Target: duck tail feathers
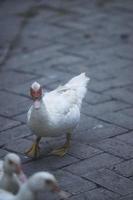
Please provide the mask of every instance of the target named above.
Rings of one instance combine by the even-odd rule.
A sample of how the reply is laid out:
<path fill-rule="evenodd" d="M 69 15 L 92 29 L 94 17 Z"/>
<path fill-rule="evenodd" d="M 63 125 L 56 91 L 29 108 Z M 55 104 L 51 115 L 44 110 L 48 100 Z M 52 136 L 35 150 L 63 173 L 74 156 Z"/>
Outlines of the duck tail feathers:
<path fill-rule="evenodd" d="M 81 73 L 81 74 L 71 79 L 66 85 L 68 87 L 72 89 L 76 90 L 77 97 L 79 106 L 81 106 L 83 98 L 84 98 L 87 91 L 87 85 L 90 80 L 91 79 L 84 74 L 86 73 Z"/>

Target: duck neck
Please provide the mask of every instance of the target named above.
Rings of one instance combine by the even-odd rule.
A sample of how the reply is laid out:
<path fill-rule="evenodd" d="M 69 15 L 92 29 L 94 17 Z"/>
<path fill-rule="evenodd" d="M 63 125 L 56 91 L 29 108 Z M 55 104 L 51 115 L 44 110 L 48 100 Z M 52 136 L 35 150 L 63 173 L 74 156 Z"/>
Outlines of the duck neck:
<path fill-rule="evenodd" d="M 36 99 L 33 104 L 33 108 L 36 110 L 39 110 L 43 105 L 44 107 L 42 97 L 41 99 Z"/>
<path fill-rule="evenodd" d="M 37 111 L 41 110 L 43 108 L 44 110 L 45 106 L 42 96 L 40 99 L 38 99 L 34 100 L 33 105 L 33 109 Z"/>
<path fill-rule="evenodd" d="M 5 168 L 7 167 L 3 166 L 3 171 L 5 176 L 12 177 L 13 176 L 13 172 Z"/>
<path fill-rule="evenodd" d="M 35 195 L 34 191 L 31 190 L 28 184 L 29 183 L 26 183 L 22 185 L 20 190 L 19 191 L 17 195 L 16 195 L 14 200 L 35 200 L 36 198 L 36 193 Z"/>

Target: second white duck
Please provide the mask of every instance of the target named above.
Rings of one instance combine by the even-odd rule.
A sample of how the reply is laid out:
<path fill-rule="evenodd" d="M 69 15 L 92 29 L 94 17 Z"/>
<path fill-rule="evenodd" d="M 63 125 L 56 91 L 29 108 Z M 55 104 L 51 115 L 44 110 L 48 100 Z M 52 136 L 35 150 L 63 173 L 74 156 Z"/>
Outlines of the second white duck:
<path fill-rule="evenodd" d="M 14 195 L 4 190 L 0 190 L 0 200 L 36 200 L 39 192 L 44 191 L 47 189 L 53 192 L 57 192 L 58 194 L 61 198 L 65 198 L 67 197 L 65 192 L 61 190 L 60 189 L 57 184 L 57 182 L 54 176 L 51 174 L 47 172 L 37 172 L 28 179 L 21 187 L 19 191 L 16 195 Z"/>
<path fill-rule="evenodd" d="M 21 161 L 18 155 L 13 153 L 9 153 L 5 156 L 4 160 L 0 160 L 0 189 L 2 189 L 6 190 L 15 194 L 18 192 L 20 187 L 22 183 L 26 181 L 27 178 L 26 177 L 21 168 Z"/>
<path fill-rule="evenodd" d="M 28 124 L 31 129 L 33 132 L 37 137 L 35 142 L 30 149 L 26 152 L 28 156 L 32 157 L 36 157 L 40 154 L 39 147 L 39 143 L 41 139 L 41 137 L 55 137 L 64 134 L 66 134 L 66 141 L 64 145 L 60 148 L 53 151 L 52 153 L 56 155 L 62 156 L 66 154 L 70 145 L 71 135 L 71 134 L 78 124 L 80 119 L 80 110 L 83 98 L 84 98 L 87 90 L 87 84 L 90 79 L 84 75 L 86 74 L 84 73 L 81 74 L 71 79 L 68 83 L 63 86 L 60 86 L 56 89 L 50 92 L 46 93 L 44 93 L 42 88 L 39 83 L 35 82 L 32 85 L 30 91 L 31 92 L 31 96 L 34 102 L 28 112 Z"/>

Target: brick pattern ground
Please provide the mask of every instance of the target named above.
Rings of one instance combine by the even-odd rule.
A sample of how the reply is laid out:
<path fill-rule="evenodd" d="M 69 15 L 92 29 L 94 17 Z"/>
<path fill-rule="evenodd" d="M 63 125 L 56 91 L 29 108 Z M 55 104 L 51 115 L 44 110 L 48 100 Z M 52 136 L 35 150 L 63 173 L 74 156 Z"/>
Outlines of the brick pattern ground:
<path fill-rule="evenodd" d="M 48 170 L 56 175 L 62 188 L 69 193 L 69 200 L 129 200 L 133 199 L 133 65 L 133 0 L 92 0 L 28 0 L 21 1 L 11 0 L 1 0 L 0 4 L 0 112 L 0 158 L 3 158 L 8 151 L 16 152 L 22 157 L 24 171 L 29 175 L 39 170 Z M 62 158 L 58 158 L 53 156 L 49 156 L 48 152 L 55 147 L 63 143 L 64 138 L 54 139 L 44 139 L 41 144 L 42 150 L 42 154 L 40 160 L 34 161 L 24 156 L 24 150 L 32 144 L 33 137 L 26 124 L 26 114 L 29 107 L 32 102 L 29 97 L 29 88 L 31 83 L 36 80 L 40 82 L 47 91 L 56 88 L 59 84 L 64 83 L 74 76 L 85 71 L 91 79 L 88 89 L 87 95 L 83 104 L 80 125 L 73 135 L 72 145 L 68 154 Z M 41 200 L 45 198 L 49 200 L 58 199 L 56 195 L 46 193 L 41 195 L 37 198 Z"/>

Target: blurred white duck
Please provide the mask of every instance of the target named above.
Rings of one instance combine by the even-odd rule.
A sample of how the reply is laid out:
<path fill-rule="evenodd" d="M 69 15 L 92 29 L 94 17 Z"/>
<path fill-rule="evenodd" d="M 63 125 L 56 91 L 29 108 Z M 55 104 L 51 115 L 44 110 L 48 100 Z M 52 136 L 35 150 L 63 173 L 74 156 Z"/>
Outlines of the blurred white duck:
<path fill-rule="evenodd" d="M 57 184 L 57 182 L 54 176 L 51 174 L 47 172 L 37 172 L 28 179 L 21 187 L 17 195 L 14 195 L 6 191 L 2 190 L 0 190 L 0 200 L 36 200 L 38 192 L 45 191 L 45 189 L 47 189 L 53 192 L 57 192 L 61 198 L 66 198 L 66 193 L 61 190 L 60 189 Z"/>
<path fill-rule="evenodd" d="M 39 83 L 35 82 L 32 84 L 31 89 L 31 96 L 34 102 L 34 103 L 31 107 L 28 112 L 28 124 L 31 129 L 37 137 L 35 142 L 32 146 L 26 153 L 29 156 L 33 157 L 37 157 L 39 154 L 39 144 L 41 137 L 53 137 L 61 135 L 66 134 L 66 141 L 64 145 L 60 148 L 53 151 L 52 150 L 52 154 L 62 156 L 66 154 L 70 145 L 71 134 L 72 132 L 76 127 L 79 122 L 80 118 L 80 110 L 82 102 L 83 99 L 86 93 L 87 88 L 87 84 L 90 79 L 84 75 L 86 74 L 84 73 L 81 74 L 71 79 L 68 83 L 63 86 L 60 86 L 56 89 L 43 95 L 43 90 Z"/>
<path fill-rule="evenodd" d="M 18 155 L 17 155 L 13 153 L 9 153 L 5 156 L 4 161 L 0 160 L 0 189 L 2 189 L 6 190 L 15 194 L 17 193 L 22 183 L 26 181 L 26 177 L 21 168 L 21 161 Z"/>

